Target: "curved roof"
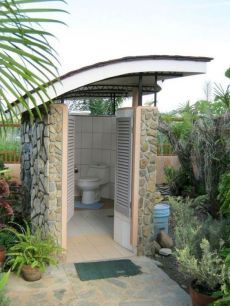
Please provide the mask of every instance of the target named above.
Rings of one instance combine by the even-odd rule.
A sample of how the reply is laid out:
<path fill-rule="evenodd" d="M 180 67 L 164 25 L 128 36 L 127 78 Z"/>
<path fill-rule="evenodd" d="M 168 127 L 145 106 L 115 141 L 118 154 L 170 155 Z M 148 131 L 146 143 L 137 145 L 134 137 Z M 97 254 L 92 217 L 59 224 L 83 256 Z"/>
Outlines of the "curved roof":
<path fill-rule="evenodd" d="M 165 55 L 148 55 L 144 56 L 139 56 L 125 57 L 97 63 L 95 64 L 78 69 L 65 74 L 60 78 L 65 87 L 68 82 L 68 85 L 72 84 L 72 89 L 68 90 L 56 97 L 60 99 L 71 99 L 85 97 L 102 97 L 121 96 L 132 96 L 133 88 L 139 86 L 140 78 L 141 75 L 142 91 L 143 95 L 154 93 L 155 89 L 155 80 L 162 81 L 169 79 L 204 73 L 206 72 L 206 63 L 212 60 L 212 58 L 204 57 L 181 56 L 177 55 L 173 56 Z"/>
<path fill-rule="evenodd" d="M 165 55 L 146 55 L 144 56 L 133 56 L 120 58 L 107 61 L 101 62 L 75 70 L 65 74 L 60 77 L 61 80 L 54 83 L 55 90 L 52 86 L 48 86 L 48 93 L 50 98 L 55 99 L 72 99 L 82 97 L 105 97 L 113 95 L 120 96 L 127 96 L 131 95 L 134 87 L 138 87 L 141 78 L 143 94 L 148 94 L 154 92 L 154 87 L 155 79 L 163 81 L 169 79 L 205 73 L 207 64 L 213 58 L 205 57 L 181 56 L 177 55 L 173 56 Z M 39 105 L 40 98 L 34 93 L 36 99 Z"/>
<path fill-rule="evenodd" d="M 62 80 L 71 76 L 75 74 L 95 68 L 106 66 L 111 64 L 133 62 L 133 61 L 160 60 L 170 60 L 187 61 L 189 60 L 197 62 L 208 62 L 212 60 L 213 60 L 213 58 L 207 57 L 184 56 L 176 55 L 171 56 L 169 55 L 143 55 L 141 56 L 130 56 L 99 62 L 91 65 L 85 66 L 80 68 L 69 72 L 61 76 L 61 80 Z"/>

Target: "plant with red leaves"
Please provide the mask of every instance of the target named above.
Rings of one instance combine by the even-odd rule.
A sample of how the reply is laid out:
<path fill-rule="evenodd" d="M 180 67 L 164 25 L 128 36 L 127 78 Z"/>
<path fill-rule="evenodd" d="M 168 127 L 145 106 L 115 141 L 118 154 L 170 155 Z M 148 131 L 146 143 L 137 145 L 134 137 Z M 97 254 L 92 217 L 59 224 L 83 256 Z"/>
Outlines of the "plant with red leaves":
<path fill-rule="evenodd" d="M 11 222 L 14 216 L 14 212 L 11 206 L 11 204 L 6 198 L 9 196 L 10 192 L 8 183 L 3 179 L 1 179 L 0 182 L 0 228 L 4 227 L 10 220 Z"/>

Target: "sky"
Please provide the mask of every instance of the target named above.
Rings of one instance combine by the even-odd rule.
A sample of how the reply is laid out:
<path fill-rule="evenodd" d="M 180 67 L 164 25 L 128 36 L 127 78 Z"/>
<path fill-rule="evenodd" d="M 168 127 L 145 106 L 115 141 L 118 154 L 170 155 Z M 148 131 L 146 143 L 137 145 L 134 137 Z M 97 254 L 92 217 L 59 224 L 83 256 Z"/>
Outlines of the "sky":
<path fill-rule="evenodd" d="M 211 82 L 213 88 L 215 83 L 227 86 L 228 80 L 223 74 L 230 65 L 230 0 L 119 0 L 66 0 L 68 4 L 63 7 L 71 14 L 56 17 L 62 18 L 68 26 L 53 26 L 52 32 L 56 35 L 57 39 L 54 44 L 59 56 L 61 64 L 60 74 L 97 62 L 126 56 L 158 54 L 214 57 L 213 61 L 207 64 L 207 74 L 165 81 L 162 86 L 162 90 L 158 95 L 158 107 L 160 111 L 165 112 L 176 108 L 188 102 L 192 103 L 205 97 L 204 89 L 207 82 Z M 152 99 L 146 97 L 147 101 Z"/>

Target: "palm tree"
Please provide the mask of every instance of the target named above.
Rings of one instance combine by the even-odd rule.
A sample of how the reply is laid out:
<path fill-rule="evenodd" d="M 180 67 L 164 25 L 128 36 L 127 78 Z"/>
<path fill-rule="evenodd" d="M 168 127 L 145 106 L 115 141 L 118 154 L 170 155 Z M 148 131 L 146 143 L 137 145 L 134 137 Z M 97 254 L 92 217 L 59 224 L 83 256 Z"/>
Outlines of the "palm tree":
<path fill-rule="evenodd" d="M 37 105 L 32 92 L 36 93 L 43 103 L 45 111 L 47 108 L 45 102 L 50 100 L 46 89 L 46 85 L 51 83 L 51 80 L 57 79 L 58 75 L 57 67 L 58 63 L 57 55 L 50 43 L 49 40 L 53 35 L 42 27 L 45 23 L 64 23 L 56 19 L 46 18 L 51 14 L 65 12 L 64 10 L 54 8 L 54 2 L 66 2 L 62 0 L 0 0 L 0 121 L 4 122 L 9 119 L 9 113 L 11 119 L 17 117 L 22 108 L 30 113 L 32 118 L 34 115 L 30 108 L 35 108 L 36 112 L 41 119 L 42 115 Z M 13 106 L 12 101 L 17 101 Z"/>

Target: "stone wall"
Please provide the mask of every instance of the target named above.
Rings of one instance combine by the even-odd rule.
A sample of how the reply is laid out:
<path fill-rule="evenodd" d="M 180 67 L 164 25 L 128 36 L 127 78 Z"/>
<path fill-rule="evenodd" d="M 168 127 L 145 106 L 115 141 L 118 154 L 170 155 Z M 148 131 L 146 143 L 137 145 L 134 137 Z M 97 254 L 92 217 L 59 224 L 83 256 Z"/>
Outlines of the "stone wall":
<path fill-rule="evenodd" d="M 158 112 L 156 108 L 147 108 L 143 107 L 141 110 L 140 137 L 140 153 L 139 176 L 139 196 L 138 223 L 138 236 L 137 251 L 138 255 L 151 255 L 151 243 L 153 236 L 153 211 L 155 195 L 156 175 L 156 161 L 157 147 L 156 145 L 157 141 L 156 137 L 158 120 Z"/>
<path fill-rule="evenodd" d="M 30 211 L 32 223 L 39 226 L 43 231 L 45 235 L 50 234 L 57 238 L 58 242 L 62 245 L 62 218 L 61 214 L 62 206 L 62 165 L 63 121 L 63 111 L 66 111 L 64 105 L 54 104 L 49 107 L 49 113 L 44 115 L 42 120 L 35 118 L 32 124 L 27 114 L 24 114 L 22 118 L 22 127 L 21 134 L 22 138 L 21 175 L 22 184 L 28 190 L 27 199 L 27 206 Z"/>
<path fill-rule="evenodd" d="M 46 223 L 46 215 L 45 217 L 46 210 L 48 190 L 48 179 L 47 181 L 48 173 L 48 142 L 46 138 L 48 136 L 47 117 L 48 116 L 44 116 L 43 122 L 37 118 L 35 118 L 32 124 L 28 116 L 24 114 L 22 119 L 21 138 L 22 144 L 21 165 L 22 163 L 21 172 L 21 179 L 23 187 L 27 190 L 26 200 L 28 211 L 30 211 L 33 222 L 38 225 L 43 227 Z"/>

